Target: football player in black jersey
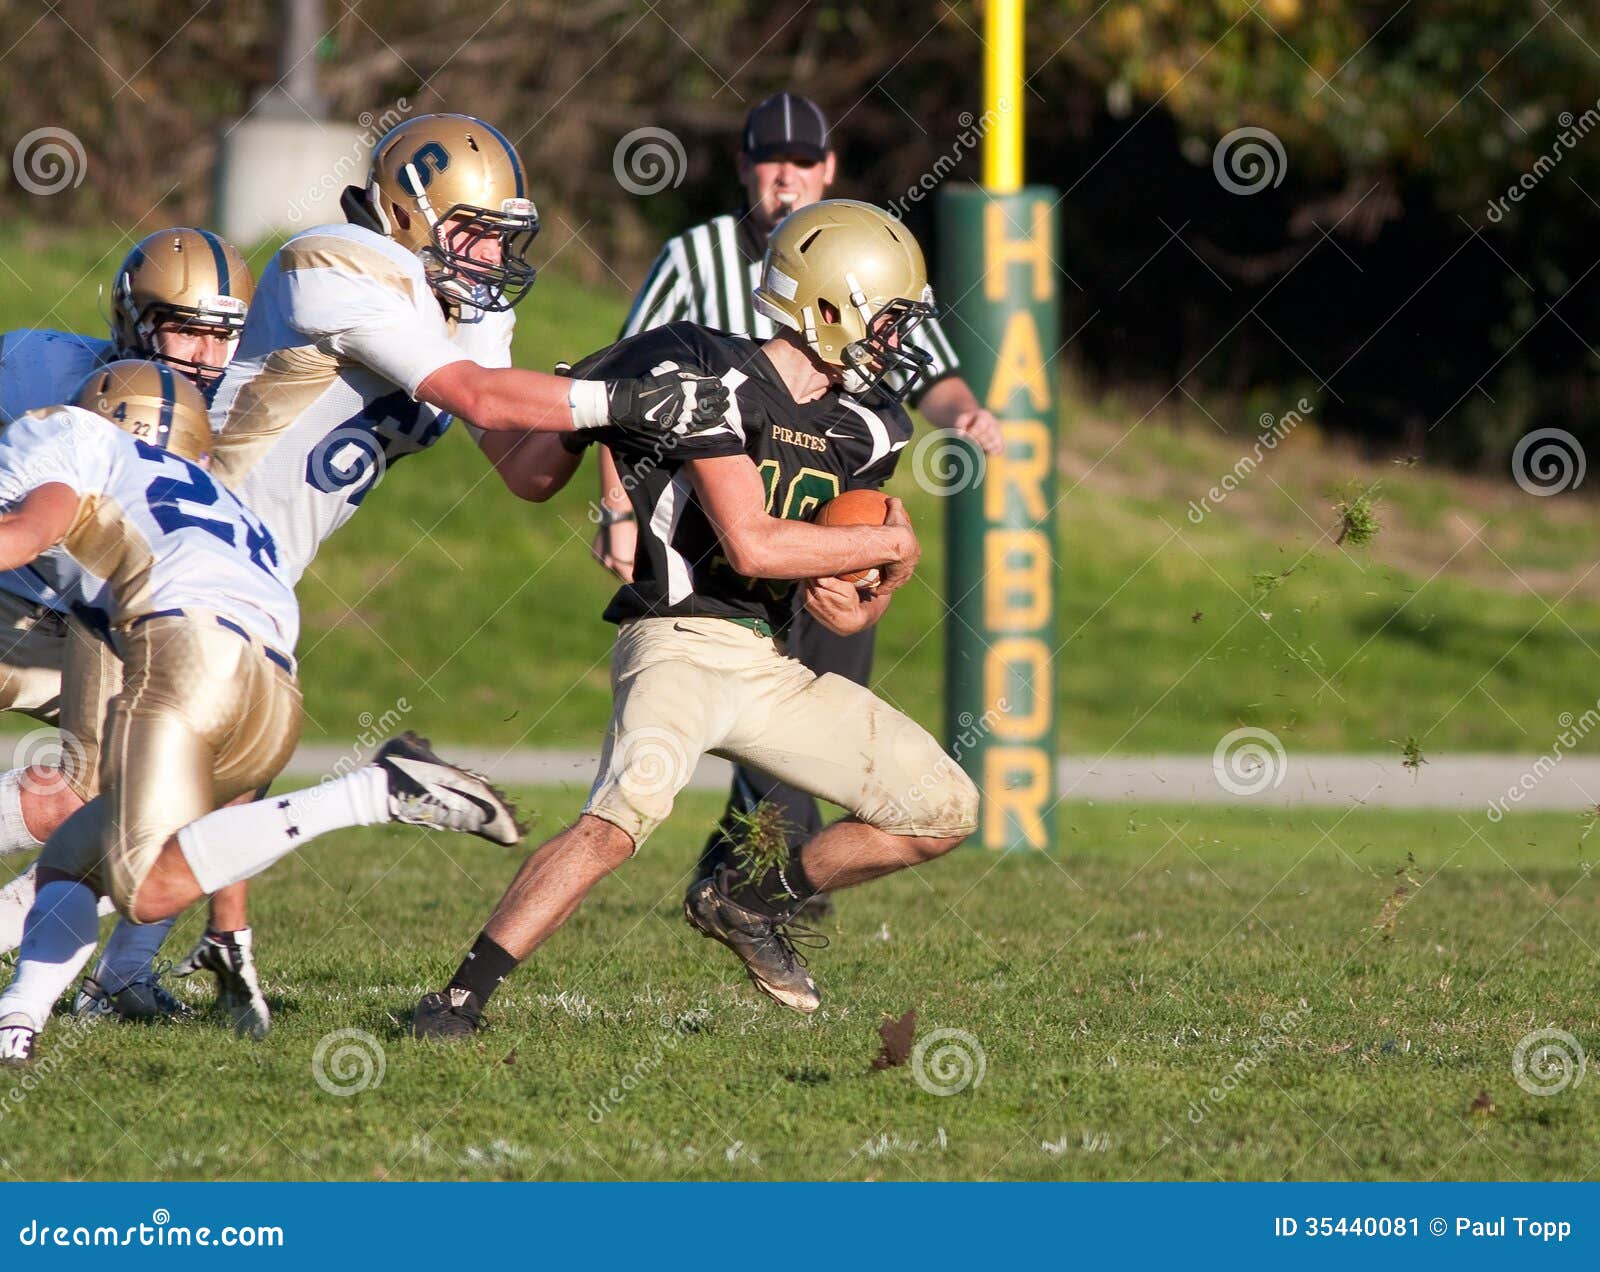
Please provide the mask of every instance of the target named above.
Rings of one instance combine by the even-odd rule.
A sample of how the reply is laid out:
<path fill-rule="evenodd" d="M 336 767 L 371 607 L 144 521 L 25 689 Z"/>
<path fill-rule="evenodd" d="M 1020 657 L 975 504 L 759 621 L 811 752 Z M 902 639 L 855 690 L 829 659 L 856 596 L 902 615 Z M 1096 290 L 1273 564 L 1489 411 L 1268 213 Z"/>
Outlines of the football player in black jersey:
<path fill-rule="evenodd" d="M 711 752 L 761 769 L 844 808 L 848 814 L 810 839 L 784 869 L 788 889 L 800 903 L 814 892 L 849 887 L 934 858 L 959 844 L 976 826 L 979 792 L 927 731 L 864 688 L 838 675 L 817 675 L 784 651 L 784 636 L 798 601 L 835 632 L 858 632 L 878 620 L 916 565 L 921 550 L 902 505 L 891 498 L 885 525 L 823 527 L 807 519 L 845 489 L 880 486 L 912 432 L 889 373 L 916 373 L 926 355 L 906 337 L 933 310 L 921 250 L 902 225 L 871 205 L 831 199 L 786 217 L 770 240 L 755 301 L 780 327 L 765 344 L 679 323 L 624 341 L 578 365 L 580 376 L 669 369 L 718 376 L 730 394 L 724 422 L 696 435 L 655 441 L 604 430 L 639 518 L 641 548 L 633 582 L 620 588 L 604 616 L 619 626 L 612 662 L 614 709 L 594 787 L 580 819 L 529 856 L 447 988 L 423 997 L 413 1018 L 417 1037 L 465 1037 L 477 1030 L 485 1002 L 504 977 L 567 920 L 595 883 L 630 857 L 667 815 L 702 754 Z M 735 951 L 758 988 L 789 1008 L 810 1013 L 821 1003 L 817 988 L 794 949 L 789 918 L 744 889 L 737 869 L 726 865 L 691 889 L 685 908 L 691 925 Z M 861 589 L 836 576 L 876 569 L 876 585 Z M 570 476 L 578 457 L 568 455 L 551 475 L 552 486 Z"/>

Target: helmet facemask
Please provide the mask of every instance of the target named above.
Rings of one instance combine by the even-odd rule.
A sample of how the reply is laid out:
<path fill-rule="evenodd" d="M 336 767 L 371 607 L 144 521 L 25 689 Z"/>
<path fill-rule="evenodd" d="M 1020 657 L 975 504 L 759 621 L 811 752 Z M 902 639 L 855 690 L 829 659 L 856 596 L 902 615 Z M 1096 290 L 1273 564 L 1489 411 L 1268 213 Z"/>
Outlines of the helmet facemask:
<path fill-rule="evenodd" d="M 897 402 L 902 400 L 933 364 L 932 354 L 912 341 L 910 336 L 922 322 L 935 314 L 932 302 L 896 298 L 889 301 L 868 319 L 864 301 L 858 309 L 865 319 L 866 334 L 843 347 L 843 387 L 852 395 L 859 396 L 875 390 Z M 889 384 L 888 379 L 898 373 L 898 384 Z"/>
<path fill-rule="evenodd" d="M 434 213 L 424 191 L 415 196 L 417 209 L 429 221 L 429 243 L 417 250 L 432 287 L 442 300 L 491 312 L 509 311 L 526 296 L 538 272 L 525 256 L 540 227 L 536 206 L 527 198 L 507 198 L 499 211 L 467 204 L 455 204 L 442 215 Z M 495 264 L 474 258 L 473 249 L 488 237 L 499 240 L 500 262 Z M 411 215 L 398 205 L 383 208 L 380 190 L 372 190 L 373 201 L 384 219 Z"/>
<path fill-rule="evenodd" d="M 157 359 L 181 370 L 203 390 L 210 392 L 221 378 L 231 360 L 243 328 L 248 307 L 243 301 L 232 297 L 216 297 L 199 306 L 156 303 L 146 305 L 143 311 L 131 317 L 131 325 L 136 334 L 136 348 L 117 351 L 124 356 Z M 163 349 L 158 340 L 159 331 L 168 326 L 180 327 L 191 333 L 217 336 L 227 342 L 227 352 L 220 363 L 176 356 Z M 131 305 L 131 298 L 119 296 L 118 302 Z"/>

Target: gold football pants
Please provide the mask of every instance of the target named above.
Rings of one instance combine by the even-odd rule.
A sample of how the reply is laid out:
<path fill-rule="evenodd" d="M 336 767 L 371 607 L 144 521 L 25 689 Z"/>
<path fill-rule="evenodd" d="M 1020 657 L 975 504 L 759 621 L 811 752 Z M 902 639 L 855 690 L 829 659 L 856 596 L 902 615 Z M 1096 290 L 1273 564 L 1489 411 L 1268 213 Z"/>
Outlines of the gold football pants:
<path fill-rule="evenodd" d="M 100 745 L 109 703 L 122 686 L 123 665 L 114 650 L 79 621 L 68 622 L 61 678 L 59 725 L 62 737 L 62 767 L 66 780 L 80 800 L 87 803 L 98 793 Z"/>
<path fill-rule="evenodd" d="M 268 785 L 287 762 L 298 740 L 302 698 L 293 672 L 278 663 L 263 645 L 209 613 L 191 611 L 138 622 L 117 632 L 123 665 L 123 686 L 108 705 L 99 762 L 100 793 L 53 833 L 40 858 L 40 864 L 92 882 L 127 916 L 167 840 L 188 823 L 246 793 Z"/>

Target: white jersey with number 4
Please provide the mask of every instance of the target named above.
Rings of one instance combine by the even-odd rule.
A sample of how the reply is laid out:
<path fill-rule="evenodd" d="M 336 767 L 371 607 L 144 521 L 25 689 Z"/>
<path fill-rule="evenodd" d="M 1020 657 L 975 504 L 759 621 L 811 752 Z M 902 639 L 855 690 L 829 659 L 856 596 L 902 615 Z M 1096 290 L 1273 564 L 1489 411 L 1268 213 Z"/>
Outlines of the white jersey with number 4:
<path fill-rule="evenodd" d="M 89 372 L 113 359 L 111 342 L 57 330 L 18 329 L 0 335 L 0 423 L 8 423 L 28 412 L 71 401 Z M 0 590 L 58 611 L 65 605 L 53 591 L 44 585 L 35 570 L 0 571 Z"/>
<path fill-rule="evenodd" d="M 324 540 L 348 520 L 393 462 L 438 441 L 451 417 L 413 398 L 419 384 L 441 366 L 466 359 L 488 366 L 509 366 L 512 314 L 477 314 L 472 321 L 447 321 L 417 257 L 384 236 L 354 225 L 328 225 L 297 234 L 278 251 L 259 281 L 239 346 L 214 399 L 210 418 L 217 437 L 212 469 L 272 529 L 290 582 L 297 582 Z"/>
<path fill-rule="evenodd" d="M 0 433 L 0 510 L 12 510 L 41 485 L 60 483 L 77 493 L 80 508 L 64 541 L 34 564 L 81 619 L 101 631 L 146 615 L 177 609 L 215 611 L 280 651 L 291 652 L 298 635 L 298 607 L 270 532 L 234 495 L 203 470 L 176 455 L 141 442 L 89 410 L 64 406 L 25 415 Z"/>

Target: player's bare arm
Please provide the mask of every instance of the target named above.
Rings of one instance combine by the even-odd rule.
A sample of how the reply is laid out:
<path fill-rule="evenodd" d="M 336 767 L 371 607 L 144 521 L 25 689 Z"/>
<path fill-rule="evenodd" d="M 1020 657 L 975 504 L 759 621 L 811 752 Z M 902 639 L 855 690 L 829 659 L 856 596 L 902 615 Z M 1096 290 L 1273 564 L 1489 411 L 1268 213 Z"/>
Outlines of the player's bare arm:
<path fill-rule="evenodd" d="M 935 429 L 949 429 L 962 434 L 990 455 L 998 454 L 1004 447 L 1003 437 L 999 423 L 993 414 L 980 403 L 966 381 L 958 375 L 949 375 L 930 386 L 917 403 L 917 408 Z"/>
<path fill-rule="evenodd" d="M 907 518 L 884 526 L 849 526 L 827 527 L 768 515 L 764 487 L 755 464 L 745 454 L 692 461 L 688 468 L 699 499 L 733 569 L 746 577 L 789 580 L 818 578 L 878 567 L 884 568 L 883 592 L 891 592 L 908 580 L 920 556 L 920 546 Z"/>
<path fill-rule="evenodd" d="M 436 369 L 419 384 L 416 398 L 461 418 L 486 431 L 526 431 L 565 432 L 616 425 L 679 432 L 717 422 L 727 407 L 727 391 L 716 378 L 670 368 L 637 379 L 605 381 L 580 380 L 518 368 L 489 368 L 464 359 Z"/>
<path fill-rule="evenodd" d="M 0 516 L 0 570 L 11 570 L 27 565 L 48 548 L 60 542 L 70 529 L 79 507 L 79 495 L 61 482 L 51 482 L 36 488 L 13 510 Z"/>
<path fill-rule="evenodd" d="M 610 448 L 602 446 L 599 451 L 597 464 L 600 490 L 598 506 L 600 521 L 591 550 L 597 561 L 624 583 L 632 582 L 637 549 L 638 527 L 627 491 Z"/>
<path fill-rule="evenodd" d="M 476 438 L 477 445 L 499 474 L 508 490 L 519 498 L 533 502 L 546 502 L 564 487 L 581 464 L 582 454 L 568 450 L 557 433 L 501 432 L 480 432 Z"/>

